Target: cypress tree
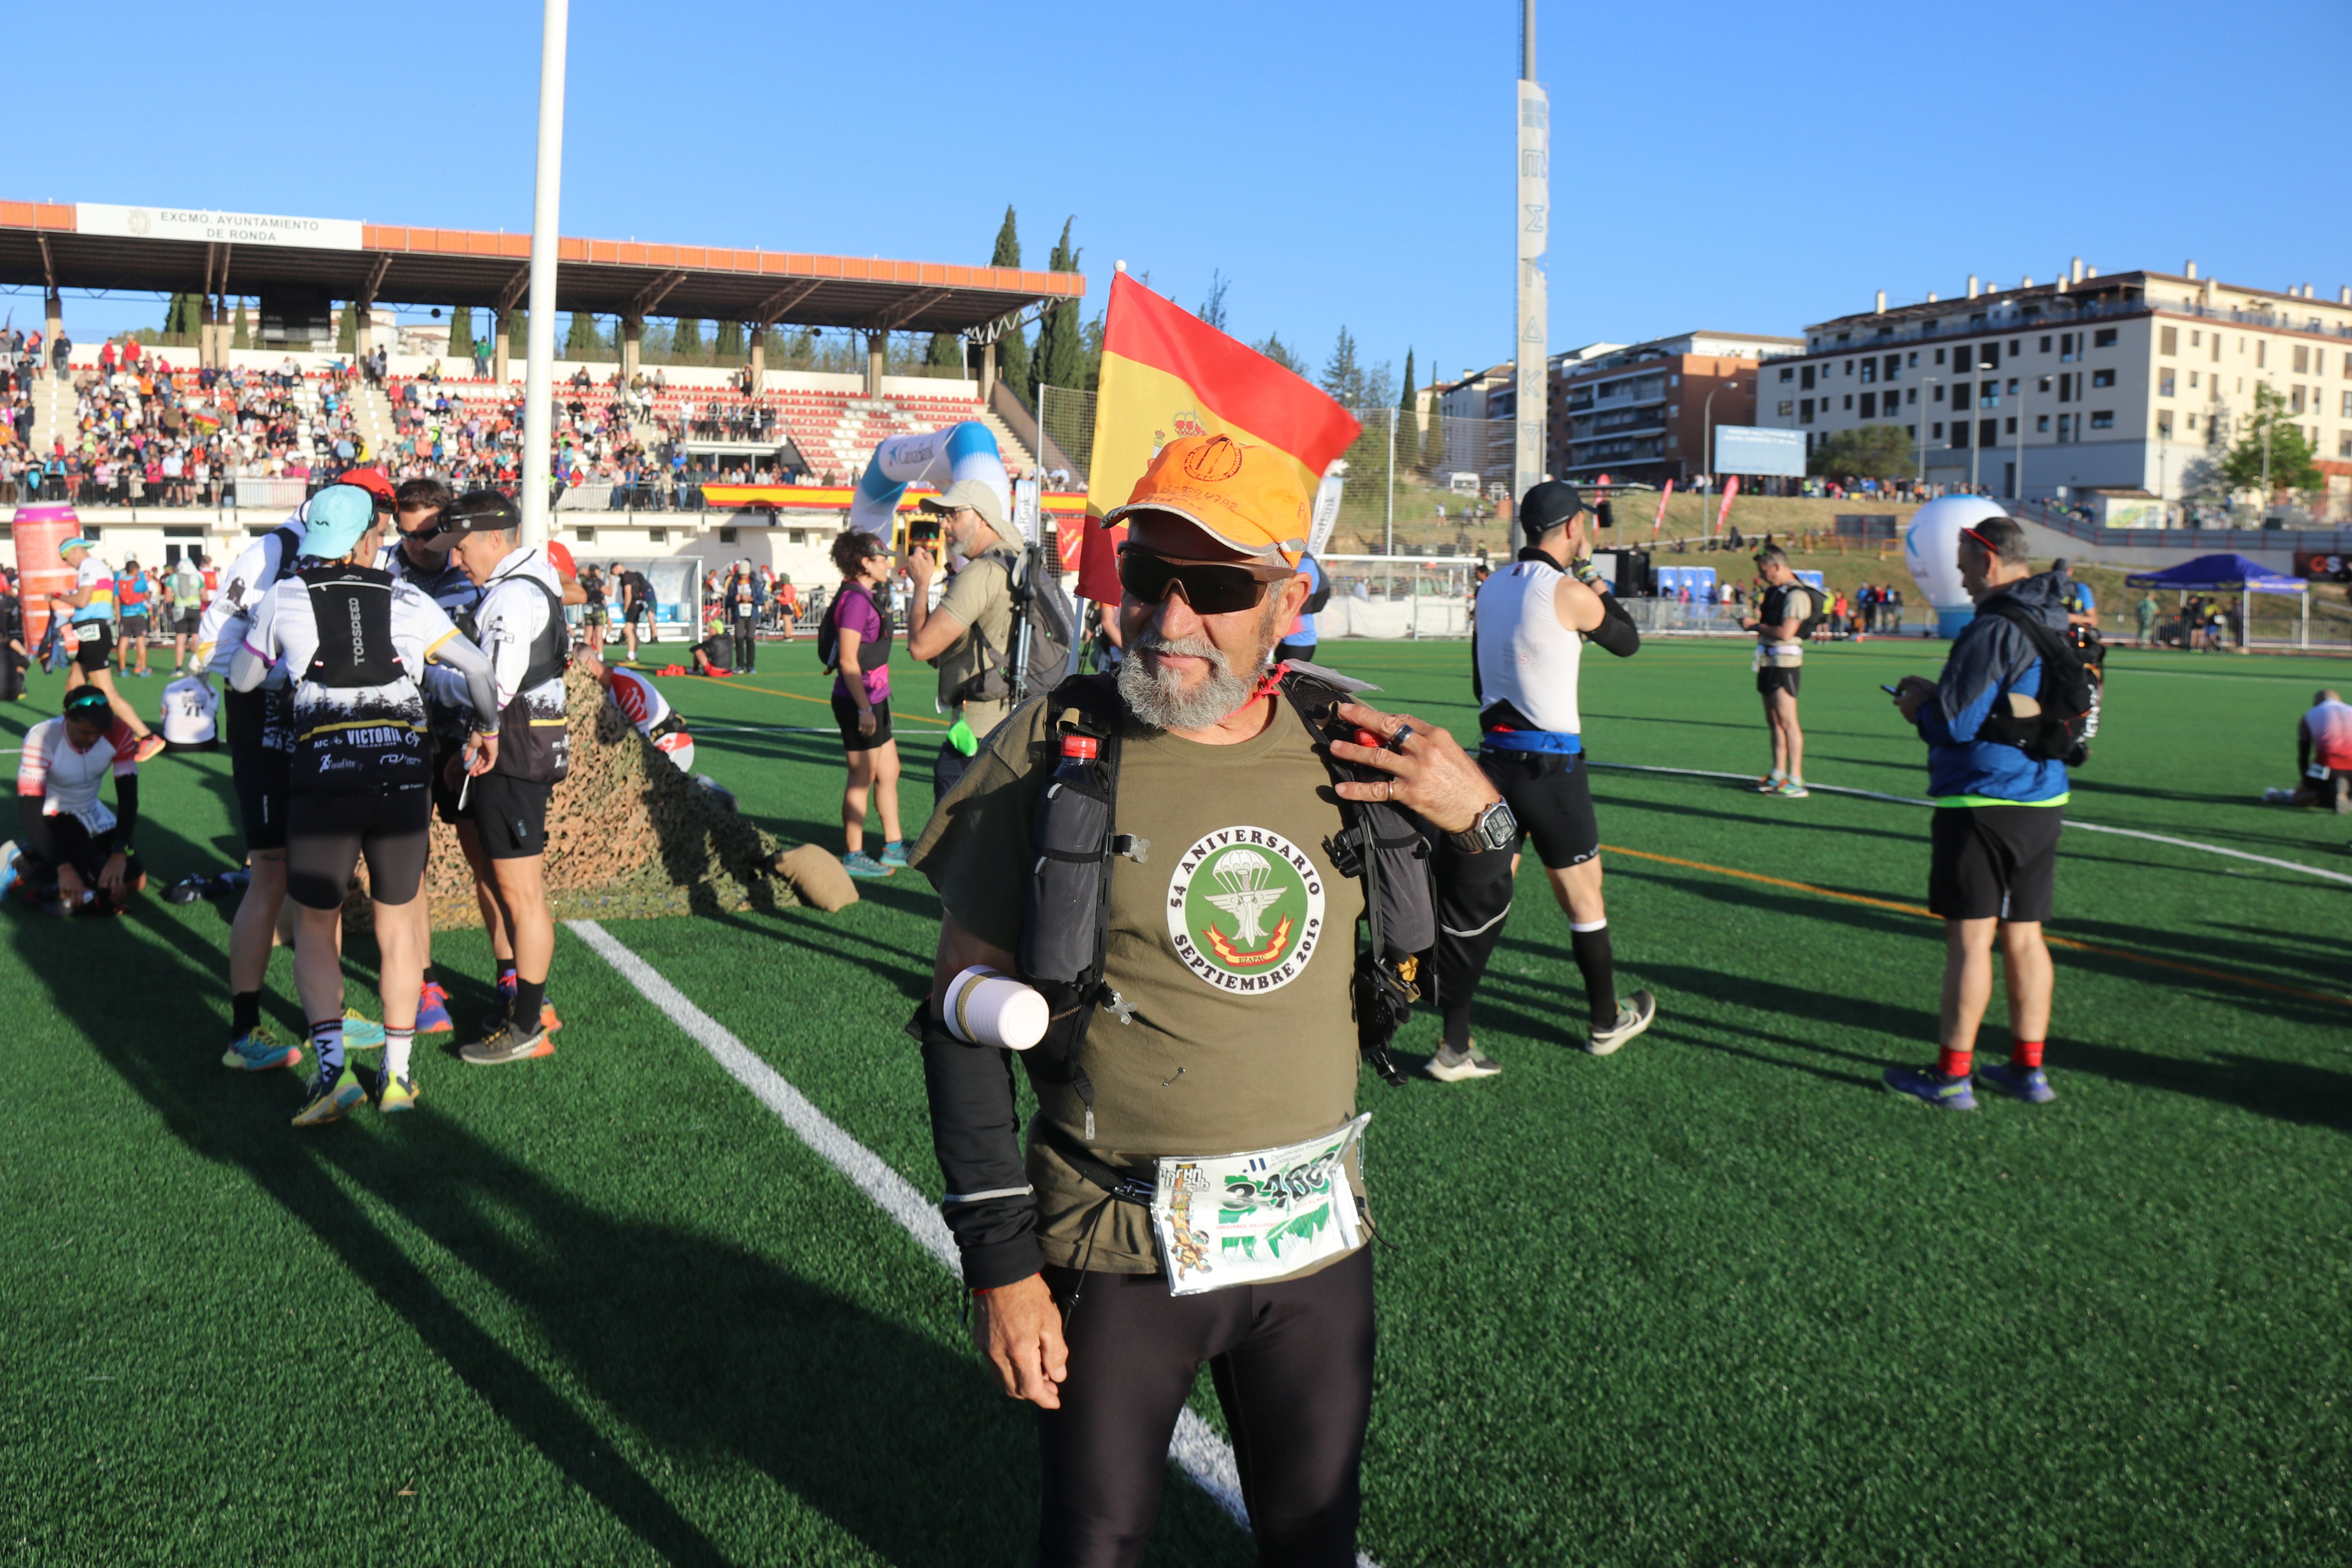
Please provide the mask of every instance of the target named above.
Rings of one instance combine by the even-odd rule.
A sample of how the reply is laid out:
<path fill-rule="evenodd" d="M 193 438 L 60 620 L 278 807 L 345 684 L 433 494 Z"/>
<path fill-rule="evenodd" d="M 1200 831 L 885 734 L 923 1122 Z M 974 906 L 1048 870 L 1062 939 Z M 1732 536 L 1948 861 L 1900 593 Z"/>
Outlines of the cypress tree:
<path fill-rule="evenodd" d="M 473 353 L 473 342 L 470 321 L 470 308 L 465 305 L 457 305 L 450 310 L 449 353 L 454 358 L 471 359 Z"/>
<path fill-rule="evenodd" d="M 961 372 L 964 362 L 960 342 L 956 334 L 934 332 L 930 338 L 926 361 L 929 366 L 938 369 Z"/>
<path fill-rule="evenodd" d="M 717 322 L 714 344 L 714 363 L 730 365 L 739 363 L 746 359 L 745 339 L 742 325 L 740 321 L 728 320 Z"/>
<path fill-rule="evenodd" d="M 249 349 L 252 345 L 250 330 L 244 299 L 240 297 L 238 300 L 231 346 L 233 350 Z"/>
<path fill-rule="evenodd" d="M 1000 336 L 997 348 L 999 379 L 1025 396 L 1031 396 L 1029 345 L 1024 330 L 1012 328 Z M 1014 208 L 1009 204 L 995 240 L 990 265 L 998 268 L 1020 268 L 1022 256 Z"/>
<path fill-rule="evenodd" d="M 603 345 L 603 340 L 591 313 L 574 310 L 572 315 L 563 354 L 565 358 L 579 361 L 595 358 Z"/>
<path fill-rule="evenodd" d="M 346 301 L 341 312 L 336 331 L 335 344 L 337 353 L 349 354 L 356 352 L 356 317 L 353 303 Z"/>
<path fill-rule="evenodd" d="M 1409 345 L 1400 393 L 1398 446 L 1409 464 L 1414 462 L 1421 445 L 1421 431 L 1416 395 L 1414 353 Z"/>
<path fill-rule="evenodd" d="M 1048 307 L 1041 322 L 1034 371 L 1037 384 L 1076 389 L 1082 387 L 1086 376 L 1078 301 L 1064 298 Z M 1073 218 L 1067 220 L 1048 262 L 1050 271 L 1076 272 L 1081 251 L 1069 244 Z"/>
<path fill-rule="evenodd" d="M 678 318 L 674 324 L 671 340 L 671 363 L 701 363 L 704 356 L 698 321 L 692 318 Z"/>

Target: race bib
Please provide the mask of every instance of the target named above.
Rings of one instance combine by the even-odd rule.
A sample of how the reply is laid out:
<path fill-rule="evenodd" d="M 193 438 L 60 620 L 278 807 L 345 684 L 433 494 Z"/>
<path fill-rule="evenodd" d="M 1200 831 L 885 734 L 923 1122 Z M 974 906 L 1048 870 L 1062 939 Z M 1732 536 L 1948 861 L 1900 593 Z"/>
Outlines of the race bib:
<path fill-rule="evenodd" d="M 2315 763 L 2306 766 L 2305 773 L 2308 778 L 2320 781 L 2326 781 L 2330 774 L 2330 770 L 2326 763 Z"/>
<path fill-rule="evenodd" d="M 1287 1277 L 1319 1262 L 1343 1256 L 1361 1245 L 1355 1194 L 1344 1162 L 1371 1117 L 1365 1111 L 1328 1135 L 1279 1148 L 1222 1156 L 1160 1158 L 1151 1214 L 1172 1296 L 1192 1294 Z"/>

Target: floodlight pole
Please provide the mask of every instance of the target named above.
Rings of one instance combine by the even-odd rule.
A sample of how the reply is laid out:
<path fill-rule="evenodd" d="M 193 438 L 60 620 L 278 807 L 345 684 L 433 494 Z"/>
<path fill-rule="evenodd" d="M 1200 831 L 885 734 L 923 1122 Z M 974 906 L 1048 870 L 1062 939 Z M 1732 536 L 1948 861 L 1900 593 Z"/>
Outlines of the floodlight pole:
<path fill-rule="evenodd" d="M 1549 215 L 1548 95 L 1536 79 L 1536 0 L 1521 0 L 1522 59 L 1517 91 L 1517 169 L 1514 216 L 1516 268 L 1514 506 L 1544 477 L 1548 426 L 1548 261 Z"/>
<path fill-rule="evenodd" d="M 551 535 L 551 394 L 568 0 L 544 0 L 536 170 L 528 297 L 524 441 L 520 498 L 524 545 L 544 546 Z"/>

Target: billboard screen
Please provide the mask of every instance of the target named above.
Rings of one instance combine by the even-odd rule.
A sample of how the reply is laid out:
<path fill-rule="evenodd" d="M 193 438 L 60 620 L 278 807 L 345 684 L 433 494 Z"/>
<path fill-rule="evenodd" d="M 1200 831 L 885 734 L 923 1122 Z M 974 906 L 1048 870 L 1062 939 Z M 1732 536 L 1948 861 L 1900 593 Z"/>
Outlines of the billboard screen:
<path fill-rule="evenodd" d="M 1762 476 L 1802 477 L 1806 471 L 1804 434 L 1799 430 L 1726 426 L 1713 428 L 1713 467 L 1718 475 L 1734 474 Z"/>

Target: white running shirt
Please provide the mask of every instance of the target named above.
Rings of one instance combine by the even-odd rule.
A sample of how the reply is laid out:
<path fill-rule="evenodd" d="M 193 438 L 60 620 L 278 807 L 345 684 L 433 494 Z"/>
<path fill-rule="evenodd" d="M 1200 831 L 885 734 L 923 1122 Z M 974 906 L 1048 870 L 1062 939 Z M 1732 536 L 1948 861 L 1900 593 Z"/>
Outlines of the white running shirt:
<path fill-rule="evenodd" d="M 1578 689 L 1584 635 L 1561 624 L 1556 599 L 1558 585 L 1567 575 L 1547 560 L 1521 561 L 1491 574 L 1478 593 L 1475 616 L 1478 697 L 1483 709 L 1507 700 L 1538 730 L 1574 735 L 1581 733 Z"/>
<path fill-rule="evenodd" d="M 215 741 L 217 732 L 215 716 L 220 699 L 208 681 L 189 675 L 173 681 L 163 689 L 161 708 L 162 732 L 167 743 L 175 746 L 201 746 Z"/>

